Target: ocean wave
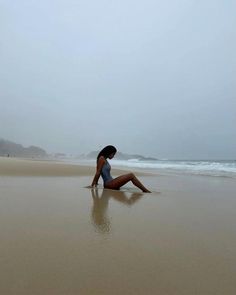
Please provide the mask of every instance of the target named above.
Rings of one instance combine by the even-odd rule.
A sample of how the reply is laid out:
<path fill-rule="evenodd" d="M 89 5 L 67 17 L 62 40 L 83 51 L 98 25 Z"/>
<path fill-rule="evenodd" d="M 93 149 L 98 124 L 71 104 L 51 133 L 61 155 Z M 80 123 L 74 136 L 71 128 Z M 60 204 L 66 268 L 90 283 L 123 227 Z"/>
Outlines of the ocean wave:
<path fill-rule="evenodd" d="M 127 161 L 119 160 L 112 160 L 112 165 L 117 166 L 135 168 L 141 169 L 160 170 L 166 170 L 198 175 L 203 175 L 221 177 L 219 176 L 226 177 L 236 177 L 236 161 L 172 161 L 168 160 L 150 161 L 140 161 L 137 159 L 132 159 Z"/>

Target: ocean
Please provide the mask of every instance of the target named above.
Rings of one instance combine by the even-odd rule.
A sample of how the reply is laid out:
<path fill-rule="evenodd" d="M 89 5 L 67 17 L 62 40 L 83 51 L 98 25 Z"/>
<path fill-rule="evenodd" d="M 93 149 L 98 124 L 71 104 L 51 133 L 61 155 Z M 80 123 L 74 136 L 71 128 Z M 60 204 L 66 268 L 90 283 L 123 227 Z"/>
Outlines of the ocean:
<path fill-rule="evenodd" d="M 114 166 L 126 167 L 142 169 L 155 172 L 174 172 L 179 173 L 210 176 L 221 177 L 227 177 L 236 178 L 236 160 L 165 160 L 145 161 L 141 161 L 137 159 L 133 159 L 125 161 L 113 159 L 110 163 Z"/>
<path fill-rule="evenodd" d="M 111 160 L 108 159 L 112 167 L 121 168 L 130 168 L 130 170 L 135 169 L 156 173 L 179 173 L 183 174 L 196 175 L 218 177 L 225 177 L 236 178 L 236 160 L 166 160 L 158 160 L 146 161 L 137 159 L 119 160 L 114 158 Z M 96 160 L 74 159 L 67 159 L 64 161 L 74 164 L 79 164 L 83 165 L 96 166 Z"/>

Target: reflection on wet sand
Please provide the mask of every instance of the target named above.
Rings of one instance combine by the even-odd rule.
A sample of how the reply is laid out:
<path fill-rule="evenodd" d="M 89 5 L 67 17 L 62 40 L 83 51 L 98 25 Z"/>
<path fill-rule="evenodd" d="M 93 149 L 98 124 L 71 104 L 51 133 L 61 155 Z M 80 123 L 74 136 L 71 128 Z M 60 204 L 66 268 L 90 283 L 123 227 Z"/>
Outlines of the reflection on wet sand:
<path fill-rule="evenodd" d="M 118 191 L 106 189 L 103 189 L 100 194 L 100 191 L 97 188 L 91 189 L 91 192 L 93 200 L 93 204 L 91 212 L 91 219 L 96 231 L 102 233 L 110 233 L 111 229 L 111 224 L 110 219 L 108 215 L 108 208 L 109 200 L 112 198 L 117 201 L 123 203 L 124 205 L 131 206 L 141 199 L 143 195 L 142 193 L 137 192 L 129 193 L 127 196 L 127 193 L 122 191 Z"/>

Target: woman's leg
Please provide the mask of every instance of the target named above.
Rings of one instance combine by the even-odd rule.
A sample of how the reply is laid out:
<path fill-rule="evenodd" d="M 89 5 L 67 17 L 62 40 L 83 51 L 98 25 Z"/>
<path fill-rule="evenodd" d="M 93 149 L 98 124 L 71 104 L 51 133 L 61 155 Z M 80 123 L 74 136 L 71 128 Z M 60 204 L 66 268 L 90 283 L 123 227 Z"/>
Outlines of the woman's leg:
<path fill-rule="evenodd" d="M 139 188 L 144 192 L 150 192 L 147 188 L 143 186 L 143 185 L 133 173 L 129 173 L 129 174 L 122 175 L 112 180 L 107 183 L 106 183 L 105 187 L 111 189 L 118 189 L 122 186 L 129 182 L 130 181 L 132 181 L 133 184 Z"/>

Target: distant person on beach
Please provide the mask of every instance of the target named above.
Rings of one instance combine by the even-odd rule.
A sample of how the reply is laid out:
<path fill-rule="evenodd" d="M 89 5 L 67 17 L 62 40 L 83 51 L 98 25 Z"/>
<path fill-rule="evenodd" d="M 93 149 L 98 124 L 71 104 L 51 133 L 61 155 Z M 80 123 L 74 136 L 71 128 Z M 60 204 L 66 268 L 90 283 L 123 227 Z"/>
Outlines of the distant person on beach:
<path fill-rule="evenodd" d="M 104 184 L 104 188 L 118 190 L 124 185 L 130 181 L 136 186 L 144 192 L 150 192 L 137 178 L 133 173 L 131 173 L 125 174 L 113 179 L 110 173 L 111 167 L 108 161 L 107 162 L 107 158 L 112 159 L 118 150 L 113 146 L 111 145 L 107 145 L 109 146 L 104 147 L 99 153 L 97 157 L 97 166 L 96 173 L 93 180 L 91 185 L 92 187 L 96 187 L 98 183 L 100 176 L 102 176 Z"/>

